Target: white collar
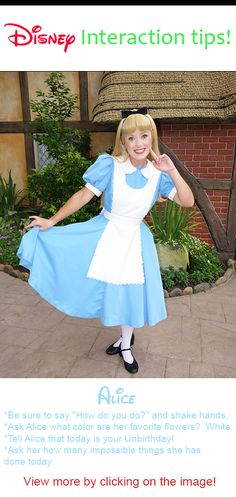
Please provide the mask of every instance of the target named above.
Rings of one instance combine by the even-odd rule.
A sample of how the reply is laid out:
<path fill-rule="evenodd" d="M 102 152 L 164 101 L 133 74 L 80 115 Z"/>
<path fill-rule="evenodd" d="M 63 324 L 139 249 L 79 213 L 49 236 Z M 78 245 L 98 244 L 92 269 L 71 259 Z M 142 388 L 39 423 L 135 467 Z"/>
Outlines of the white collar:
<path fill-rule="evenodd" d="M 144 177 L 148 179 L 158 172 L 155 168 L 150 160 L 146 160 L 148 161 L 146 166 L 144 167 L 139 167 L 139 169 Z M 137 167 L 133 166 L 129 158 L 128 160 L 122 163 L 121 164 L 122 169 L 126 174 L 130 174 L 135 172 L 137 169 Z"/>

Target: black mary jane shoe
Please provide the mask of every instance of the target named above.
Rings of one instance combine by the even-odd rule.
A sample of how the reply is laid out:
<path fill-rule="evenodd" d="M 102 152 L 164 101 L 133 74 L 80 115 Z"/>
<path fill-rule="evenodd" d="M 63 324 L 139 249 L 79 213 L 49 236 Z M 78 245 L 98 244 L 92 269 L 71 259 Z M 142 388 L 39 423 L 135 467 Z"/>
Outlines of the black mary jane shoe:
<path fill-rule="evenodd" d="M 106 354 L 110 355 L 114 355 L 120 353 L 121 347 L 121 342 L 118 346 L 114 346 L 114 344 L 112 344 L 107 348 L 105 352 L 106 352 Z M 132 333 L 131 342 L 131 347 L 134 343 L 134 339 L 135 339 L 134 333 Z"/>
<path fill-rule="evenodd" d="M 128 372 L 133 374 L 138 372 L 139 367 L 137 362 L 132 353 L 132 351 L 131 353 L 133 357 L 133 362 L 131 363 L 126 362 L 124 359 L 122 352 L 130 350 L 131 351 L 131 348 L 126 348 L 128 349 L 120 349 L 119 353 L 123 360 L 123 361 L 125 368 Z"/>

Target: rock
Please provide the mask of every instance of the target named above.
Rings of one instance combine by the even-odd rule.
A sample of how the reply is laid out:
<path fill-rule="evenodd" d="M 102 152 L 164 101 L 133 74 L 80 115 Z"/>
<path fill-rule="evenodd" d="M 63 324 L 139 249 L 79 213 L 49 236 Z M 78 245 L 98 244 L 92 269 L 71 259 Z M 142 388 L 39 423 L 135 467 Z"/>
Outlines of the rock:
<path fill-rule="evenodd" d="M 4 264 L 0 264 L 0 271 L 4 271 Z"/>
<path fill-rule="evenodd" d="M 234 271 L 232 267 L 229 267 L 224 274 L 224 275 L 217 279 L 215 283 L 216 283 L 216 287 L 217 286 L 224 283 L 230 279 L 234 272 Z"/>
<path fill-rule="evenodd" d="M 224 275 L 224 276 L 226 279 L 227 281 L 232 276 L 234 272 L 234 268 L 233 267 L 229 267 L 226 271 Z"/>
<path fill-rule="evenodd" d="M 172 297 L 181 296 L 183 295 L 183 291 L 179 288 L 178 287 L 174 288 L 170 293 L 169 291 L 169 296 Z"/>
<path fill-rule="evenodd" d="M 228 259 L 227 264 L 227 266 L 233 268 L 234 270 L 235 266 L 235 261 L 232 259 Z"/>
<path fill-rule="evenodd" d="M 211 285 L 209 283 L 205 282 L 198 284 L 195 286 L 194 285 L 193 291 L 194 293 L 198 293 L 209 290 L 211 287 Z"/>
<path fill-rule="evenodd" d="M 24 281 L 28 282 L 29 276 L 29 274 L 24 272 L 20 272 L 19 277 L 22 281 Z"/>
<path fill-rule="evenodd" d="M 191 287 L 186 287 L 183 291 L 183 295 L 189 295 L 193 294 L 193 288 Z"/>
<path fill-rule="evenodd" d="M 18 278 L 20 277 L 20 275 L 21 271 L 17 269 L 16 268 L 15 272 Z"/>
<path fill-rule="evenodd" d="M 11 273 L 10 272 L 11 276 L 12 276 L 16 278 L 18 278 L 18 271 L 14 269 L 13 269 Z"/>
<path fill-rule="evenodd" d="M 5 273 L 12 275 L 10 276 L 14 276 L 14 271 L 13 267 L 9 264 L 6 264 L 4 267 L 4 272 L 7 272 Z"/>
<path fill-rule="evenodd" d="M 164 298 L 169 298 L 169 294 L 167 290 L 164 289 Z"/>

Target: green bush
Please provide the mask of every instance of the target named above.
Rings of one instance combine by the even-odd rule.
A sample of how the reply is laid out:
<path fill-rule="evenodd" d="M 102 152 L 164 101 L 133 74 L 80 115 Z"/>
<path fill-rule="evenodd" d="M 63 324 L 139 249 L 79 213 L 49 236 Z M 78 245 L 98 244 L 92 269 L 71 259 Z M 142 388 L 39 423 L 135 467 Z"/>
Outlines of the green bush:
<path fill-rule="evenodd" d="M 33 134 L 36 141 L 40 144 L 45 146 L 49 157 L 57 161 L 64 155 L 71 151 L 80 152 L 84 157 L 89 157 L 91 143 L 89 130 L 75 130 L 53 121 L 51 121 L 35 119 L 33 123 L 37 128 L 37 134 Z"/>
<path fill-rule="evenodd" d="M 191 235 L 187 235 L 186 238 L 189 249 L 190 255 L 190 267 L 189 271 L 190 275 L 190 282 L 193 284 L 197 284 L 201 282 L 214 282 L 218 278 L 224 273 L 225 269 L 224 265 L 214 247 L 203 241 Z"/>
<path fill-rule="evenodd" d="M 218 279 L 225 272 L 225 267 L 214 247 L 192 235 L 184 234 L 182 242 L 186 245 L 189 251 L 189 258 L 190 264 L 187 270 L 181 269 L 177 270 L 172 267 L 161 271 L 161 275 L 164 289 L 169 291 L 176 286 L 183 288 L 187 286 L 194 286 L 197 284 L 204 282 L 212 283 Z"/>
<path fill-rule="evenodd" d="M 189 276 L 187 271 L 184 269 L 175 269 L 171 266 L 167 269 L 165 269 L 161 271 L 162 282 L 163 284 L 163 288 L 167 290 L 168 291 L 172 289 L 176 286 L 177 286 L 183 289 L 184 288 L 189 285 L 188 284 Z"/>
<path fill-rule="evenodd" d="M 50 72 L 50 75 L 45 80 L 47 91 L 45 92 L 40 89 L 36 90 L 36 94 L 37 98 L 34 100 L 32 99 L 30 103 L 33 111 L 37 116 L 37 118 L 42 120 L 49 119 L 47 120 L 62 122 L 72 115 L 74 110 L 79 107 L 76 105 L 79 95 L 76 93 L 72 95 L 70 88 L 66 84 L 66 79 L 64 74 L 60 71 Z"/>
<path fill-rule="evenodd" d="M 73 94 L 67 85 L 65 77 L 62 72 L 52 72 L 45 81 L 47 91 L 45 92 L 40 89 L 36 90 L 36 99 L 30 101 L 32 111 L 36 114 L 35 119 L 31 121 L 31 125 L 36 126 L 37 131 L 34 137 L 37 142 L 45 146 L 50 158 L 57 160 L 69 152 L 74 150 L 79 152 L 86 157 L 89 157 L 90 149 L 90 133 L 86 130 L 76 130 L 66 126 L 66 121 L 71 117 L 73 113 L 79 107 L 76 105 L 79 95 Z"/>
<path fill-rule="evenodd" d="M 76 130 L 66 126 L 66 120 L 71 117 L 77 107 L 78 94 L 72 94 L 70 88 L 66 85 L 65 76 L 60 72 L 52 72 L 46 80 L 47 91 L 36 90 L 36 100 L 31 100 L 31 108 L 37 117 L 30 123 L 36 127 L 35 140 L 45 146 L 50 158 L 54 158 L 54 164 L 49 164 L 39 169 L 31 171 L 27 178 L 27 185 L 28 197 L 33 207 L 37 206 L 39 215 L 48 218 L 55 214 L 73 194 L 84 187 L 83 174 L 95 159 L 88 159 L 90 152 L 90 133 L 86 130 Z M 95 196 L 88 204 L 70 216 L 61 221 L 58 225 L 63 225 L 76 222 L 86 221 L 100 212 L 100 201 Z"/>
<path fill-rule="evenodd" d="M 40 216 L 48 218 L 55 214 L 73 194 L 83 188 L 85 184 L 82 177 L 84 173 L 93 161 L 85 158 L 78 152 L 71 151 L 66 155 L 62 156 L 58 162 L 54 165 L 49 165 L 39 170 L 34 170 L 28 175 L 27 184 L 29 199 L 38 203 L 40 211 Z M 96 196 L 92 200 L 78 211 L 61 221 L 58 225 L 63 225 L 76 222 L 86 221 L 98 214 L 101 210 L 100 201 Z"/>
<path fill-rule="evenodd" d="M 9 264 L 13 266 L 13 268 L 19 268 L 19 260 L 16 254 L 18 248 L 23 234 L 25 225 L 28 224 L 28 220 L 18 218 L 20 217 L 16 217 L 8 220 L 0 219 L 0 262 L 4 264 Z"/>

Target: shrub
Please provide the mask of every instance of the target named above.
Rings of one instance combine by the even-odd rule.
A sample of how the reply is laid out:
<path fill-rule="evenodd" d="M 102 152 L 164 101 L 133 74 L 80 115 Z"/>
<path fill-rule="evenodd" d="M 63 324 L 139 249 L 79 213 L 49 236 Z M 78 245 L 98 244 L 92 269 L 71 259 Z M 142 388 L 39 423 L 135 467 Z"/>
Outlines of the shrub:
<path fill-rule="evenodd" d="M 47 93 L 39 89 L 36 92 L 37 98 L 30 102 L 32 111 L 36 114 L 36 118 L 30 122 L 38 130 L 34 136 L 36 141 L 45 146 L 50 157 L 56 160 L 71 151 L 79 151 L 82 155 L 89 156 L 90 148 L 90 133 L 86 130 L 75 130 L 65 125 L 65 121 L 69 119 L 78 107 L 76 103 L 78 99 L 78 94 L 72 94 L 70 88 L 66 85 L 65 76 L 60 72 L 52 72 L 45 81 L 47 88 Z"/>
<path fill-rule="evenodd" d="M 212 283 L 218 279 L 225 271 L 225 267 L 214 247 L 201 240 L 196 237 L 189 234 L 184 234 L 182 242 L 186 245 L 189 251 L 189 265 L 188 270 L 181 269 L 177 270 L 170 266 L 169 268 L 161 271 L 162 280 L 164 289 L 168 291 L 172 289 L 176 286 L 183 288 L 187 286 L 194 286 L 199 283 L 205 282 Z"/>
<path fill-rule="evenodd" d="M 203 241 L 191 235 L 186 236 L 190 254 L 190 266 L 189 271 L 190 275 L 190 281 L 194 284 L 196 284 L 204 281 L 209 282 L 213 282 L 223 274 L 225 269 L 224 265 L 214 247 Z"/>
<path fill-rule="evenodd" d="M 50 217 L 55 214 L 62 205 L 77 191 L 84 187 L 84 181 L 82 177 L 84 173 L 91 164 L 91 160 L 82 157 L 79 152 L 70 151 L 68 154 L 61 157 L 57 164 L 53 165 L 49 165 L 39 170 L 33 170 L 27 179 L 27 184 L 29 199 L 38 202 L 40 213 L 43 217 Z M 63 225 L 75 222 L 86 221 L 99 213 L 101 209 L 100 204 L 100 200 L 95 196 L 91 201 L 78 211 L 61 221 L 58 225 Z"/>
<path fill-rule="evenodd" d="M 28 225 L 28 220 L 22 220 L 17 217 L 8 220 L 0 219 L 0 262 L 4 264 L 11 264 L 15 268 L 19 268 L 19 259 L 16 254 L 18 248 L 21 240 L 22 235 L 24 232 L 24 228 L 27 223 Z"/>
<path fill-rule="evenodd" d="M 69 118 L 77 107 L 76 104 L 78 98 L 78 94 L 72 94 L 65 82 L 65 76 L 60 72 L 53 72 L 45 81 L 47 88 L 47 93 L 40 90 L 36 91 L 37 98 L 31 101 L 31 107 L 37 117 L 30 123 L 36 126 L 37 132 L 35 136 L 36 141 L 45 146 L 50 158 L 54 158 L 54 164 L 49 164 L 39 169 L 31 171 L 27 178 L 27 187 L 29 200 L 39 208 L 39 214 L 47 218 L 55 214 L 75 192 L 81 189 L 85 185 L 82 177 L 87 168 L 91 165 L 92 159 L 88 159 L 90 148 L 90 133 L 86 130 L 75 130 L 65 126 L 65 120 Z M 59 225 L 63 225 L 75 222 L 86 221 L 100 212 L 100 202 L 95 196 L 86 206 L 60 222 Z"/>
<path fill-rule="evenodd" d="M 184 269 L 180 269 L 176 270 L 171 266 L 167 269 L 161 270 L 161 274 L 163 286 L 167 291 L 171 290 L 173 287 L 177 286 L 181 288 L 186 288 L 184 287 L 188 286 L 188 281 L 189 277 L 188 272 Z"/>

